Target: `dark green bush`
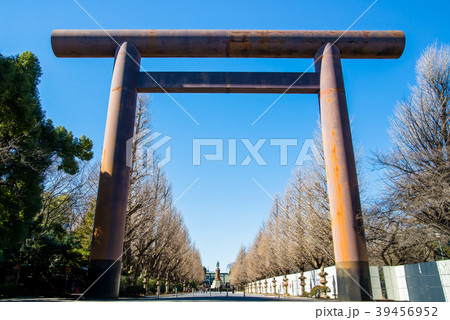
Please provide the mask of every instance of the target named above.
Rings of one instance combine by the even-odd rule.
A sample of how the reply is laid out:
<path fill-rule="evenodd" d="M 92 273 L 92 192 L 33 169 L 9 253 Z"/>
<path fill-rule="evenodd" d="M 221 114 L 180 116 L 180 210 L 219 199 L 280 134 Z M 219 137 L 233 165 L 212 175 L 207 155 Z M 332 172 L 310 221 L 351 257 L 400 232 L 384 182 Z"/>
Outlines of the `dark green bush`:
<path fill-rule="evenodd" d="M 126 289 L 126 295 L 131 296 L 136 296 L 143 295 L 146 293 L 144 287 L 142 286 L 137 285 L 133 286 L 128 286 Z"/>
<path fill-rule="evenodd" d="M 137 296 L 146 294 L 141 278 L 136 281 L 136 285 L 129 285 L 128 279 L 127 276 L 121 276 L 120 279 L 120 286 L 119 295 L 122 296 Z"/>
<path fill-rule="evenodd" d="M 23 295 L 25 289 L 23 284 L 17 284 L 7 283 L 5 284 L 0 284 L 0 296 L 3 297 L 11 297 Z"/>
<path fill-rule="evenodd" d="M 158 282 L 154 279 L 149 279 L 148 282 L 148 289 L 149 293 L 155 294 L 157 293 L 157 289 L 156 282 Z"/>

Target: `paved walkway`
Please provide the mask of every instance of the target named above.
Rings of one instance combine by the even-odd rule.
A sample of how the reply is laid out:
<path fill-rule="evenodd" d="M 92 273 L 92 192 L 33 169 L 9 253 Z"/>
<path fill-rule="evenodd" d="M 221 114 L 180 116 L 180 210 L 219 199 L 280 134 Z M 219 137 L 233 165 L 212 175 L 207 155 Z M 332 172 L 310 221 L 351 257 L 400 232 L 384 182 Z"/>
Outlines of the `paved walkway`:
<path fill-rule="evenodd" d="M 280 302 L 285 301 L 314 301 L 313 299 L 300 297 L 278 297 L 255 294 L 245 294 L 245 298 L 242 292 L 235 292 L 233 295 L 230 291 L 227 296 L 226 292 L 218 293 L 220 292 L 202 293 L 199 292 L 195 293 L 183 293 L 176 296 L 175 294 L 167 295 L 160 295 L 159 300 L 157 296 L 135 297 L 130 298 L 124 297 L 112 301 L 148 301 L 187 302 L 185 301 L 191 302 L 195 301 L 204 302 L 264 302 L 275 301 Z M 77 296 L 75 296 L 71 299 L 59 298 L 32 297 L 0 299 L 0 302 L 67 302 L 77 300 Z M 85 301 L 84 299 L 79 301 Z"/>
<path fill-rule="evenodd" d="M 313 299 L 300 297 L 278 297 L 255 294 L 250 294 L 246 293 L 244 298 L 243 292 L 235 292 L 233 295 L 230 291 L 227 296 L 226 292 L 219 293 L 219 292 L 196 293 L 195 294 L 189 293 L 180 294 L 176 297 L 175 295 L 161 295 L 159 298 L 155 296 L 151 296 L 139 298 L 135 300 L 146 300 L 169 301 L 173 302 L 178 301 L 183 301 L 220 302 L 252 302 L 285 301 L 313 301 Z"/>

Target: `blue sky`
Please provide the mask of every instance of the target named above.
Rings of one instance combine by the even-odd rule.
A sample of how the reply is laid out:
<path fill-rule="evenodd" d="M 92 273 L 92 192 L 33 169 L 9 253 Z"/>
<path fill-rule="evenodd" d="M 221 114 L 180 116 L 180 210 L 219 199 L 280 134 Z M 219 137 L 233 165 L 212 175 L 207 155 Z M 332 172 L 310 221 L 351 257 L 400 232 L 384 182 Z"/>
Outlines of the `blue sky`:
<path fill-rule="evenodd" d="M 256 180 L 272 194 L 283 191 L 295 168 L 294 163 L 304 139 L 312 138 L 318 117 L 318 100 L 316 95 L 285 95 L 252 127 L 253 122 L 279 95 L 173 94 L 174 98 L 199 122 L 199 127 L 165 94 L 154 94 L 151 106 L 154 130 L 171 137 L 172 161 L 164 167 L 173 186 L 175 199 L 199 177 L 198 181 L 176 204 L 182 213 L 192 239 L 200 250 L 204 265 L 212 269 L 218 259 L 223 267 L 233 261 L 241 245 L 250 243 L 269 212 L 272 201 L 255 183 L 252 178 Z M 39 85 L 43 108 L 55 124 L 65 126 L 79 136 L 83 134 L 93 139 L 95 156 L 100 158 L 103 139 L 112 70 L 113 59 L 61 59 L 54 56 L 49 42 L 52 29 L 100 29 L 73 0 L 29 1 L 3 1 L 0 12 L 0 54 L 13 55 L 28 50 L 38 55 L 44 74 Z M 450 8 L 449 1 L 395 1 L 379 0 L 353 25 L 352 30 L 403 30 L 406 35 L 406 50 L 399 60 L 343 60 L 344 75 L 354 143 L 361 148 L 365 157 L 375 150 L 387 150 L 390 144 L 387 132 L 390 117 L 397 101 L 408 95 L 408 84 L 414 84 L 414 65 L 422 50 L 436 40 L 449 43 L 448 13 Z M 374 1 L 99 1 L 78 0 L 80 4 L 106 29 L 261 29 L 284 30 L 346 30 Z M 201 166 L 192 166 L 192 142 L 194 138 L 212 138 L 238 139 L 238 165 L 248 154 L 239 139 L 249 139 L 254 143 L 259 139 L 287 138 L 298 139 L 299 145 L 289 149 L 288 166 L 279 165 L 279 149 L 266 142 L 260 151 L 268 166 L 257 166 L 254 160 L 247 166 L 227 166 L 227 139 L 224 161 L 203 161 Z M 143 70 L 155 71 L 305 71 L 312 62 L 308 59 L 154 59 L 146 58 L 142 63 Z M 367 179 L 369 192 L 375 193 L 381 184 L 375 174 L 368 172 Z"/>

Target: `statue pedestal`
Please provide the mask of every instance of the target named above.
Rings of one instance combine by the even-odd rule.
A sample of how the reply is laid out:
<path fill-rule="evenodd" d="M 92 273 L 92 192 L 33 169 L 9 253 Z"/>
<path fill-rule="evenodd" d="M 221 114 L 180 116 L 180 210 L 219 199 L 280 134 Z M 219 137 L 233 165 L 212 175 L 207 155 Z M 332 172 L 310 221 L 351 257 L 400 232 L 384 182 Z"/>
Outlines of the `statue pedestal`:
<path fill-rule="evenodd" d="M 221 280 L 220 279 L 218 280 L 214 280 L 211 286 L 211 289 L 217 289 L 215 288 L 219 289 L 222 285 L 223 284 Z"/>

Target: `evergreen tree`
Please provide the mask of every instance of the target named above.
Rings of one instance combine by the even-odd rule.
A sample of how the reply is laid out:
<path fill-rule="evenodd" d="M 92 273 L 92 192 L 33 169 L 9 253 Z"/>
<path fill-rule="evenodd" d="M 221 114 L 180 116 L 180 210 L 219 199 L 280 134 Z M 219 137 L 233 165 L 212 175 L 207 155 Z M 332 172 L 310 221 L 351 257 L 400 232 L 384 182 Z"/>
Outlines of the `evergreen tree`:
<path fill-rule="evenodd" d="M 92 148 L 92 141 L 84 136 L 77 138 L 69 131 L 63 127 L 55 127 L 50 119 L 46 117 L 39 100 L 38 86 L 42 72 L 37 57 L 28 51 L 17 56 L 7 57 L 0 55 L 0 235 L 0 259 L 14 262 L 18 255 L 18 249 L 28 235 L 33 221 L 40 209 L 45 171 L 54 161 L 58 161 L 60 169 L 72 175 L 79 170 L 77 160 L 89 160 L 93 157 Z"/>

